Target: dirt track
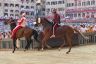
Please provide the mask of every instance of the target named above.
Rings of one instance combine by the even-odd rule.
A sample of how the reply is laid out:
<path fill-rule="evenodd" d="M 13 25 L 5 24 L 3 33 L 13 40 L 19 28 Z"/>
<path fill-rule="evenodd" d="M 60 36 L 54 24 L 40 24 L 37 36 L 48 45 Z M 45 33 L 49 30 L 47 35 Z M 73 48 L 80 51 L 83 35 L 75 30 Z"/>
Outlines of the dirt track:
<path fill-rule="evenodd" d="M 69 54 L 64 53 L 69 49 L 67 48 L 63 49 L 60 51 L 56 50 L 58 49 L 53 50 L 49 50 L 43 51 L 44 52 L 34 50 L 33 52 L 33 50 L 31 51 L 23 52 L 25 51 L 16 51 L 14 54 L 10 51 L 0 51 L 0 64 L 96 64 L 96 45 L 85 45 L 87 46 L 73 47 L 71 53 Z"/>

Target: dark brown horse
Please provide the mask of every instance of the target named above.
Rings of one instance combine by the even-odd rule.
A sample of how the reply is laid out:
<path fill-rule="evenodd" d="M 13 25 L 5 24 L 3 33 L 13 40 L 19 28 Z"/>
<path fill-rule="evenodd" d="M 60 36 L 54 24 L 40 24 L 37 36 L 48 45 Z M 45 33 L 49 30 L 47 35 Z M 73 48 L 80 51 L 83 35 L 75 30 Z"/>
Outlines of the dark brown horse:
<path fill-rule="evenodd" d="M 16 44 L 16 40 L 20 38 L 25 37 L 26 42 L 27 40 L 27 45 L 25 46 L 25 50 L 29 50 L 27 49 L 29 48 L 31 43 L 32 43 L 32 47 L 33 47 L 33 43 L 31 42 L 33 42 L 31 38 L 33 36 L 36 41 L 39 41 L 37 39 L 38 35 L 37 31 L 28 27 L 24 27 L 26 28 L 22 28 L 17 31 L 16 34 L 15 38 L 13 38 L 13 49 L 14 47 L 13 52 L 14 54 L 14 50 L 15 51 L 17 47 Z M 5 24 L 10 24 L 11 30 L 12 30 L 16 27 L 16 23 L 13 19 L 9 19 L 5 21 L 4 24 L 7 25 Z"/>
<path fill-rule="evenodd" d="M 77 30 L 72 28 L 72 27 L 65 25 L 63 26 L 58 27 L 58 28 L 55 33 L 55 37 L 56 35 L 55 39 L 56 38 L 62 39 L 66 42 L 62 44 L 59 48 L 60 50 L 65 44 L 65 43 L 69 45 L 69 49 L 66 53 L 68 54 L 71 50 L 72 46 L 72 38 L 75 30 L 77 33 L 78 33 L 85 38 L 87 38 L 83 36 L 85 35 L 81 35 L 83 34 L 81 33 Z M 41 45 L 42 49 L 40 50 L 43 50 L 45 45 L 46 45 L 48 40 L 49 40 L 51 35 L 52 35 L 52 28 L 53 24 L 45 18 L 40 18 L 36 20 L 37 25 L 42 25 L 43 27 L 43 37 L 41 42 L 42 46 Z"/>

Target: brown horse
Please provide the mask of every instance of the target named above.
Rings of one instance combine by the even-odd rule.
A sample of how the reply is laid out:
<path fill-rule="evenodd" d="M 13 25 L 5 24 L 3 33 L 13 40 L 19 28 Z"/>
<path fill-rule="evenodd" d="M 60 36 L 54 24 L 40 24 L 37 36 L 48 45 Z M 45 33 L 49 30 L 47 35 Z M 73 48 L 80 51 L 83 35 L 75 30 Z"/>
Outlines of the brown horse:
<path fill-rule="evenodd" d="M 31 43 L 32 43 L 32 47 L 33 47 L 33 43 L 31 42 L 33 42 L 31 38 L 33 36 L 36 41 L 38 41 L 37 36 L 38 38 L 38 34 L 37 31 L 28 27 L 24 27 L 26 28 L 22 28 L 17 31 L 16 34 L 15 38 L 13 38 L 13 49 L 14 47 L 13 52 L 14 54 L 14 50 L 15 51 L 17 47 L 16 44 L 16 40 L 21 38 L 24 37 L 25 37 L 26 42 L 27 40 L 27 45 L 25 46 L 25 50 L 29 50 L 27 49 L 29 48 Z M 16 27 L 16 23 L 13 19 L 9 19 L 5 21 L 4 24 L 7 25 L 5 24 L 10 24 L 11 30 L 12 30 Z"/>
<path fill-rule="evenodd" d="M 58 27 L 55 33 L 55 37 L 56 35 L 55 39 L 56 38 L 62 39 L 66 42 L 62 44 L 59 48 L 60 50 L 65 44 L 65 43 L 69 45 L 69 49 L 66 53 L 68 54 L 71 50 L 72 46 L 72 38 L 75 30 L 77 33 L 78 33 L 85 38 L 87 37 L 84 37 L 84 35 L 77 30 L 72 28 L 72 27 L 65 25 L 63 26 Z M 51 35 L 52 35 L 52 28 L 53 24 L 45 18 L 40 18 L 36 20 L 36 22 L 38 26 L 41 25 L 43 26 L 43 37 L 41 43 L 42 47 L 41 45 L 42 49 L 40 50 L 43 50 L 45 45 L 46 45 L 48 40 L 49 40 Z"/>

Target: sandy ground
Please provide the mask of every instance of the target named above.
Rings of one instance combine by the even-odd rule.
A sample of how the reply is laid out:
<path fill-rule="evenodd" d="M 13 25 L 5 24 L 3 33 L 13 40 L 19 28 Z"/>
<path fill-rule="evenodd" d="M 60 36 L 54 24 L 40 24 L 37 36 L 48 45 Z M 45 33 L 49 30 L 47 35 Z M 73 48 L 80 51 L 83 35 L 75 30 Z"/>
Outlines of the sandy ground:
<path fill-rule="evenodd" d="M 68 49 L 69 48 L 64 48 L 60 51 L 58 51 L 57 49 L 53 50 L 55 49 L 50 50 L 46 50 L 42 52 L 42 51 L 33 50 L 25 52 L 23 51 L 16 51 L 14 54 L 10 51 L 0 51 L 0 64 L 96 64 L 96 45 L 87 45 L 85 46 L 73 47 L 71 52 L 70 54 L 66 54 L 66 52 Z"/>

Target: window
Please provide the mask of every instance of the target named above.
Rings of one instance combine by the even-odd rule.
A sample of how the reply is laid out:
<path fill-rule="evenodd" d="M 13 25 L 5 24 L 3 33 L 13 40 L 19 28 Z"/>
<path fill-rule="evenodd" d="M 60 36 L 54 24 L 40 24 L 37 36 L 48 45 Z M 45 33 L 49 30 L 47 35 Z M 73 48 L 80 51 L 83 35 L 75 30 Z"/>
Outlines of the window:
<path fill-rule="evenodd" d="M 90 5 L 90 1 L 87 1 L 87 5 Z"/>
<path fill-rule="evenodd" d="M 73 6 L 74 6 L 74 3 L 70 4 Z"/>
<path fill-rule="evenodd" d="M 77 17 L 77 14 L 75 12 L 74 17 Z"/>
<path fill-rule="evenodd" d="M 4 3 L 4 6 L 7 7 L 8 7 L 8 3 Z"/>
<path fill-rule="evenodd" d="M 42 11 L 45 11 L 45 8 L 42 8 Z"/>
<path fill-rule="evenodd" d="M 69 7 L 69 3 L 67 3 L 67 7 Z"/>
<path fill-rule="evenodd" d="M 62 1 L 58 1 L 58 4 L 62 4 Z"/>
<path fill-rule="evenodd" d="M 14 7 L 14 3 L 13 5 L 11 2 L 10 7 Z"/>
<path fill-rule="evenodd" d="M 57 1 L 53 1 L 52 0 L 51 5 L 56 5 L 57 3 Z"/>
<path fill-rule="evenodd" d="M 1 7 L 1 2 L 0 5 Z"/>
<path fill-rule="evenodd" d="M 19 7 L 19 4 L 15 4 L 15 7 Z"/>
<path fill-rule="evenodd" d="M 22 6 L 21 4 L 21 8 L 24 8 L 23 4 Z"/>
<path fill-rule="evenodd" d="M 58 8 L 58 11 L 63 11 L 63 8 Z"/>
<path fill-rule="evenodd" d="M 13 12 L 13 10 L 10 10 L 10 12 Z"/>
<path fill-rule="evenodd" d="M 66 2 L 62 1 L 63 4 Z"/>
<path fill-rule="evenodd" d="M 19 17 L 19 15 L 17 14 L 14 15 Z"/>
<path fill-rule="evenodd" d="M 29 9 L 29 6 L 26 6 L 26 9 Z"/>
<path fill-rule="evenodd" d="M 8 9 L 5 9 L 5 12 L 8 12 Z"/>
<path fill-rule="evenodd" d="M 30 12 L 32 13 L 30 14 L 34 16 L 34 12 Z"/>
<path fill-rule="evenodd" d="M 4 13 L 4 16 L 8 16 L 8 13 Z"/>
<path fill-rule="evenodd" d="M 26 0 L 27 3 L 29 3 L 29 0 Z"/>
<path fill-rule="evenodd" d="M 26 12 L 26 15 L 29 15 L 29 12 Z"/>
<path fill-rule="evenodd" d="M 46 5 L 50 5 L 50 2 L 47 2 Z"/>
<path fill-rule="evenodd" d="M 47 10 L 46 8 L 46 12 L 49 13 L 50 11 L 49 7 Z"/>
<path fill-rule="evenodd" d="M 15 12 L 19 13 L 19 10 L 15 10 Z"/>
<path fill-rule="evenodd" d="M 80 3 L 79 1 L 78 6 L 81 6 L 81 2 Z"/>
<path fill-rule="evenodd" d="M 81 15 L 82 14 L 78 13 L 78 17 L 81 17 Z"/>
<path fill-rule="evenodd" d="M 70 17 L 73 18 L 73 14 L 70 14 Z"/>
<path fill-rule="evenodd" d="M 10 14 L 10 16 L 14 16 L 14 14 Z"/>
<path fill-rule="evenodd" d="M 93 0 L 92 2 L 91 0 L 91 5 L 95 5 L 95 0 Z"/>
<path fill-rule="evenodd" d="M 82 17 L 85 17 L 85 13 L 82 13 Z"/>
<path fill-rule="evenodd" d="M 86 2 L 82 2 L 82 6 L 86 6 Z"/>
<path fill-rule="evenodd" d="M 34 6 L 32 6 L 30 7 L 34 9 Z"/>
<path fill-rule="evenodd" d="M 71 3 L 69 3 L 69 7 L 71 7 Z"/>
<path fill-rule="evenodd" d="M 31 0 L 31 2 L 34 2 L 34 0 Z"/>

